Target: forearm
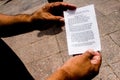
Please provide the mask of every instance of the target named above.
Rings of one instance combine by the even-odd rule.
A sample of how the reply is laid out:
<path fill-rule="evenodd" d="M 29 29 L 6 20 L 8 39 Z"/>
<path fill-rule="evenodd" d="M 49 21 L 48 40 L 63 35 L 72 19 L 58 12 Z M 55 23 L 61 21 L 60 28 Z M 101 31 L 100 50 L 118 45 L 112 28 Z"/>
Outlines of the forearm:
<path fill-rule="evenodd" d="M 32 23 L 31 22 L 31 15 L 23 14 L 16 15 L 12 16 L 8 15 L 0 14 L 0 37 L 6 37 L 15 35 L 27 32 L 35 29 L 32 28 L 34 28 L 32 24 L 31 26 Z"/>
<path fill-rule="evenodd" d="M 23 14 L 11 16 L 12 15 L 8 15 L 0 14 L 0 28 L 6 26 L 15 25 L 13 24 L 22 23 L 29 23 L 31 19 L 30 20 L 30 15 Z"/>

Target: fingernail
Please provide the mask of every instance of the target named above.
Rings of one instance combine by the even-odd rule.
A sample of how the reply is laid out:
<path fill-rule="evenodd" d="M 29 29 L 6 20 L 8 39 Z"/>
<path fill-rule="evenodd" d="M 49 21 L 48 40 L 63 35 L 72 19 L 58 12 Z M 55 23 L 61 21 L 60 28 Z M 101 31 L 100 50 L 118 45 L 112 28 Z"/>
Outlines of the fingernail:
<path fill-rule="evenodd" d="M 64 21 L 64 18 L 61 18 L 60 21 Z"/>
<path fill-rule="evenodd" d="M 93 53 L 95 51 L 93 49 L 89 49 L 88 51 L 89 53 Z"/>

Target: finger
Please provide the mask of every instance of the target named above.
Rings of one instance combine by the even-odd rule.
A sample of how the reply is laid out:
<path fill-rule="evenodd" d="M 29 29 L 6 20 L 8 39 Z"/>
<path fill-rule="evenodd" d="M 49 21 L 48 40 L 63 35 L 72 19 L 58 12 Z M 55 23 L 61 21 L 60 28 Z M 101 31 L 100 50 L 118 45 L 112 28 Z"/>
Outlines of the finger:
<path fill-rule="evenodd" d="M 74 4 L 62 3 L 61 4 L 62 6 L 67 8 L 68 9 L 72 10 L 76 9 L 76 6 Z"/>
<path fill-rule="evenodd" d="M 101 62 L 102 58 L 100 53 L 96 51 L 94 51 L 91 49 L 90 49 L 86 51 L 83 55 L 87 56 L 85 57 L 91 60 L 91 64 L 101 64 Z"/>
<path fill-rule="evenodd" d="M 61 18 L 60 21 L 63 22 L 64 22 L 64 18 Z"/>
<path fill-rule="evenodd" d="M 84 53 L 83 54 L 86 58 L 91 60 L 92 59 L 94 55 L 94 51 L 91 49 L 88 50 Z"/>
<path fill-rule="evenodd" d="M 91 63 L 91 64 L 93 67 L 93 73 L 98 74 L 100 66 L 101 66 L 102 58 L 100 53 L 96 51 L 94 51 L 91 49 L 87 50 L 83 55 L 85 55 L 87 59 L 89 59 Z"/>
<path fill-rule="evenodd" d="M 91 63 L 94 64 L 100 64 L 102 59 L 101 54 L 98 52 L 94 52 L 94 55 L 92 59 L 91 58 Z"/>
<path fill-rule="evenodd" d="M 44 13 L 42 17 L 44 19 L 50 21 L 62 21 L 60 20 L 64 17 L 60 16 L 55 16 L 49 13 Z"/>
<path fill-rule="evenodd" d="M 56 3 L 51 3 L 45 7 L 51 9 L 56 9 L 54 8 L 58 9 L 67 10 L 68 9 L 72 10 L 76 9 L 76 6 L 72 4 L 70 4 L 63 2 L 54 2 Z"/>
<path fill-rule="evenodd" d="M 48 20 L 54 21 L 58 21 L 62 22 L 63 21 L 63 17 L 59 16 L 49 16 Z"/>
<path fill-rule="evenodd" d="M 91 60 L 91 63 L 94 68 L 94 72 L 97 73 L 99 73 L 99 71 L 102 61 L 102 57 L 100 53 L 96 51 L 94 54 L 95 54 Z"/>

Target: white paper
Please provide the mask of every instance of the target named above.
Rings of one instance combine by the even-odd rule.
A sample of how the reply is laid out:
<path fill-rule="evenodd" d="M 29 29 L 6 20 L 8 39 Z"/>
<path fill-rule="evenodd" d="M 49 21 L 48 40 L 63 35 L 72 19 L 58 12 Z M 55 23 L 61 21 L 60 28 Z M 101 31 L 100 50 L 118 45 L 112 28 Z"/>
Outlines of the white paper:
<path fill-rule="evenodd" d="M 64 11 L 65 24 L 67 41 L 69 55 L 84 53 L 86 50 L 91 49 L 95 50 L 96 51 L 101 51 L 101 47 L 99 34 L 97 22 L 94 8 L 94 5 L 89 5 L 84 7 L 78 8 L 75 10 L 70 10 Z"/>

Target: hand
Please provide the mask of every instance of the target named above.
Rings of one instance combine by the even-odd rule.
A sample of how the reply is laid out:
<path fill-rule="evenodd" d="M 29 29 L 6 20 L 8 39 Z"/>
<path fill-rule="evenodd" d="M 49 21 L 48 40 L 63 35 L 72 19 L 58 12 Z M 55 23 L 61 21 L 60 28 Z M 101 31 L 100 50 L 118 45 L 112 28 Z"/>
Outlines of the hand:
<path fill-rule="evenodd" d="M 41 30 L 44 30 L 49 28 L 50 27 L 50 23 L 51 24 L 58 22 L 63 22 L 64 21 L 63 18 L 63 11 L 67 10 L 68 9 L 72 10 L 76 9 L 76 6 L 72 5 L 74 4 L 70 4 L 63 2 L 57 2 L 53 3 L 49 3 L 45 5 L 39 10 L 34 13 L 33 13 L 31 18 L 32 22 L 33 23 L 37 25 L 38 25 L 39 22 L 39 24 L 38 28 Z M 44 24 L 44 28 L 43 26 Z M 49 27 L 48 26 L 49 24 Z"/>
<path fill-rule="evenodd" d="M 61 69 L 64 71 L 70 76 L 71 80 L 89 80 L 96 76 L 98 74 L 101 63 L 102 59 L 101 61 L 101 57 L 100 53 L 96 52 L 92 50 L 89 50 L 84 53 L 85 54 L 74 56 L 76 57 L 73 57 L 66 62 L 62 67 Z"/>

